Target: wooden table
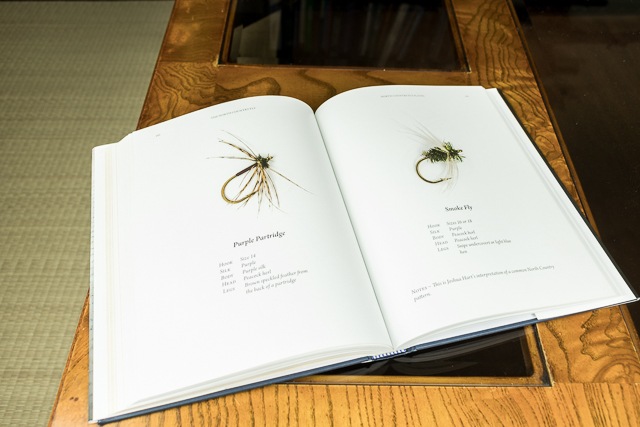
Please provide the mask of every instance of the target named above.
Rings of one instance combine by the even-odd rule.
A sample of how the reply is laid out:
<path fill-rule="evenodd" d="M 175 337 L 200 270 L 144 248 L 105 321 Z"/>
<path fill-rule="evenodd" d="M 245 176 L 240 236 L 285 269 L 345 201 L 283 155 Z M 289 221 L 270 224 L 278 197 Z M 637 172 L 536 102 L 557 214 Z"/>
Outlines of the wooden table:
<path fill-rule="evenodd" d="M 492 379 L 465 379 L 449 382 L 436 378 L 417 384 L 329 384 L 320 380 L 310 384 L 289 384 L 275 385 L 119 422 L 123 426 L 187 426 L 276 424 L 311 425 L 448 425 L 640 425 L 640 361 L 638 337 L 625 309 L 616 306 L 543 323 L 531 328 L 539 343 L 539 358 L 552 386 L 534 386 L 526 381 L 507 383 Z M 214 104 L 253 95 L 278 94 L 300 98 L 314 108 L 333 95 L 355 87 L 384 84 L 482 85 L 501 89 L 524 125 L 569 191 L 591 220 L 579 183 L 539 84 L 511 4 L 504 0 L 452 0 L 448 2 L 460 49 L 466 57 L 468 69 L 460 71 L 395 71 L 379 69 L 343 69 L 228 65 L 219 61 L 230 4 L 229 0 L 177 0 L 139 122 L 140 128 Z M 50 426 L 83 426 L 88 424 L 88 300 L 84 306 L 50 420 Z"/>

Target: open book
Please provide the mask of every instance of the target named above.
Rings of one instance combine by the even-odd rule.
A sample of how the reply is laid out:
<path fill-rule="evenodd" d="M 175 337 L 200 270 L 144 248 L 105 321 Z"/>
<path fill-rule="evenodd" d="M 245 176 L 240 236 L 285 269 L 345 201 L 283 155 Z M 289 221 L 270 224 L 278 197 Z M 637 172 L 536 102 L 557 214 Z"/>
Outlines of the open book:
<path fill-rule="evenodd" d="M 210 107 L 133 133 L 119 142 L 93 149 L 91 333 L 91 420 L 104 422 L 350 364 L 362 363 L 507 328 L 637 299 L 497 91 L 476 87 L 382 86 L 354 90 L 335 96 L 315 112 L 300 100 L 277 96 L 253 97 Z"/>

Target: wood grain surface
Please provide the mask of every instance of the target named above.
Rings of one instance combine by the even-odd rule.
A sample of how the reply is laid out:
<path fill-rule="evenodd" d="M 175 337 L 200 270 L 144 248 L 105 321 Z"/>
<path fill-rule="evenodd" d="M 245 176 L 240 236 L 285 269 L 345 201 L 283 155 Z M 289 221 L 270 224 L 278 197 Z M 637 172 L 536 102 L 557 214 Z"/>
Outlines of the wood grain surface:
<path fill-rule="evenodd" d="M 309 425 L 640 425 L 640 364 L 635 331 L 628 321 L 623 308 L 615 307 L 562 318 L 537 325 L 541 356 L 551 377 L 552 387 L 512 386 L 365 385 L 288 384 L 275 385 L 135 418 L 114 424 L 127 426 Z M 406 84 L 481 85 L 500 89 L 531 136 L 580 207 L 588 214 L 588 208 L 565 148 L 554 128 L 552 116 L 547 108 L 510 2 L 503 0 L 448 0 L 456 31 L 469 71 L 449 72 L 418 70 L 344 69 L 231 65 L 219 63 L 230 3 L 226 0 L 177 0 L 139 122 L 143 127 L 211 105 L 252 95 L 281 94 L 299 98 L 315 108 L 333 95 L 356 87 L 386 84 Z M 50 426 L 85 426 L 88 418 L 88 305 L 86 301 L 50 420 Z"/>

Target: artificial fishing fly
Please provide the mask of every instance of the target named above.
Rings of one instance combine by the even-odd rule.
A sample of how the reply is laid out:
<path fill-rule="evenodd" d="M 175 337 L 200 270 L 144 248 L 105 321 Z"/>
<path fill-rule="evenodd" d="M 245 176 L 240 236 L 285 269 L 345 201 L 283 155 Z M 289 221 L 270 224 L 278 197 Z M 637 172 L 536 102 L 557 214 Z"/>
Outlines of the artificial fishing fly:
<path fill-rule="evenodd" d="M 279 197 L 273 180 L 269 173 L 271 172 L 276 174 L 300 188 L 300 186 L 279 172 L 270 167 L 269 163 L 274 157 L 270 155 L 265 156 L 254 153 L 252 149 L 243 141 L 240 138 L 233 136 L 242 146 L 230 142 L 220 138 L 218 141 L 232 147 L 242 153 L 245 156 L 221 156 L 220 158 L 249 161 L 251 164 L 238 172 L 225 181 L 221 188 L 221 196 L 226 203 L 233 204 L 240 204 L 244 205 L 249 202 L 252 198 L 257 197 L 259 207 L 265 198 L 271 206 L 279 207 Z M 241 177 L 238 191 L 232 196 L 227 195 L 227 187 L 231 182 Z"/>
<path fill-rule="evenodd" d="M 455 166 L 455 162 L 462 162 L 464 157 L 460 154 L 463 150 L 453 148 L 450 142 L 445 142 L 440 146 L 434 147 L 426 151 L 422 152 L 421 157 L 417 162 L 415 167 L 417 175 L 424 181 L 432 184 L 436 184 L 442 182 L 452 179 L 456 176 L 456 172 L 452 170 Z M 446 176 L 433 180 L 429 180 L 422 175 L 420 171 L 420 164 L 426 160 L 430 161 L 432 163 L 445 162 L 448 172 Z"/>
<path fill-rule="evenodd" d="M 421 127 L 420 132 L 417 134 L 423 143 L 429 144 L 432 147 L 422 152 L 420 158 L 416 161 L 415 170 L 419 178 L 424 181 L 431 184 L 436 184 L 447 181 L 454 180 L 457 176 L 457 163 L 462 162 L 464 158 L 461 154 L 463 150 L 454 148 L 450 142 L 440 140 L 425 127 Z M 433 163 L 443 163 L 445 167 L 441 176 L 427 178 L 421 171 L 420 165 L 426 161 Z"/>

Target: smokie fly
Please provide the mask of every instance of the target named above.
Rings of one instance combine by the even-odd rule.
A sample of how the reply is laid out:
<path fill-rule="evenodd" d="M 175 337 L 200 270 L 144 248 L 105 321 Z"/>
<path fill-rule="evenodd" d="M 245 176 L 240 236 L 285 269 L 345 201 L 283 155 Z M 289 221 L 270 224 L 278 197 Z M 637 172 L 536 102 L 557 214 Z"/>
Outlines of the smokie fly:
<path fill-rule="evenodd" d="M 422 128 L 419 136 L 422 141 L 427 143 L 433 147 L 422 152 L 420 157 L 416 163 L 415 168 L 417 174 L 420 179 L 431 184 L 435 184 L 455 179 L 457 176 L 457 163 L 462 162 L 464 158 L 461 154 L 463 150 L 454 148 L 450 142 L 444 141 L 440 142 L 427 128 Z M 443 172 L 435 176 L 426 177 L 420 166 L 425 161 L 432 163 L 441 163 L 444 165 Z"/>

